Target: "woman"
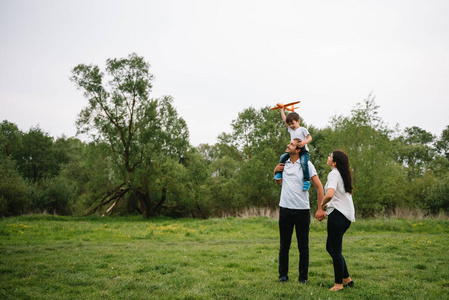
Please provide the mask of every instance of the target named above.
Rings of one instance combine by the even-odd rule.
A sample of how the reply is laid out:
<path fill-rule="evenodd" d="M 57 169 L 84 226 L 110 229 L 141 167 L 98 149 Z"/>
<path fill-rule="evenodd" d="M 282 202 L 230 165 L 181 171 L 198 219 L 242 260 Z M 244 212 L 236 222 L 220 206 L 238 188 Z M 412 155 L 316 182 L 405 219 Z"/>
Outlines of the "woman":
<path fill-rule="evenodd" d="M 343 235 L 350 226 L 351 222 L 355 222 L 355 212 L 352 197 L 352 179 L 348 156 L 342 151 L 337 150 L 329 155 L 327 163 L 332 169 L 328 176 L 327 182 L 325 186 L 325 196 L 322 203 L 322 207 L 326 212 L 328 216 L 327 230 L 328 234 L 326 245 L 326 249 L 332 257 L 334 269 L 335 285 L 329 290 L 334 291 L 342 290 L 344 286 L 353 286 L 354 284 L 349 275 L 345 260 L 342 254 L 342 245 Z"/>

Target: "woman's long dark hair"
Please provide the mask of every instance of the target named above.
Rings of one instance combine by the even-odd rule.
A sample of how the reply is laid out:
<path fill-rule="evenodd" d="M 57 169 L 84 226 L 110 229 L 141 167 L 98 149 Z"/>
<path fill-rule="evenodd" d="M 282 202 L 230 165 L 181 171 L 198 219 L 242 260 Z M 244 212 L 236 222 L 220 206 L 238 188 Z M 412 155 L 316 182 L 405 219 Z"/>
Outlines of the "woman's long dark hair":
<path fill-rule="evenodd" d="M 353 187 L 352 184 L 352 177 L 351 170 L 349 164 L 349 159 L 347 154 L 340 150 L 336 150 L 332 152 L 333 156 L 333 162 L 336 162 L 336 166 L 343 179 L 344 184 L 344 188 L 346 192 L 352 194 Z"/>

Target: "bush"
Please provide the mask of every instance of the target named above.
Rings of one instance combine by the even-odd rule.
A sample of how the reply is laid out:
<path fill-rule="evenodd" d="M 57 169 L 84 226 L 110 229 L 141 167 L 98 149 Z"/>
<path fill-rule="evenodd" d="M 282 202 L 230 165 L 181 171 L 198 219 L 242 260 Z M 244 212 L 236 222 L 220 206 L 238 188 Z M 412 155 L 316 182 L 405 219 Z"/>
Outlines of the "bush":
<path fill-rule="evenodd" d="M 7 158 L 0 160 L 0 216 L 19 215 L 26 212 L 29 208 L 30 204 L 28 200 L 31 189 L 27 183 L 19 174 L 13 161 Z"/>
<path fill-rule="evenodd" d="M 449 212 L 449 175 L 444 176 L 446 177 L 441 178 L 433 185 L 426 189 L 426 195 L 424 199 L 425 208 L 429 210 L 430 213 L 435 214 L 441 211 Z"/>
<path fill-rule="evenodd" d="M 42 212 L 47 211 L 47 212 L 65 215 L 71 214 L 71 206 L 77 196 L 77 189 L 76 184 L 72 183 L 66 178 L 58 176 L 50 179 L 45 179 L 34 185 L 34 189 L 31 197 L 32 209 L 37 212 Z"/>

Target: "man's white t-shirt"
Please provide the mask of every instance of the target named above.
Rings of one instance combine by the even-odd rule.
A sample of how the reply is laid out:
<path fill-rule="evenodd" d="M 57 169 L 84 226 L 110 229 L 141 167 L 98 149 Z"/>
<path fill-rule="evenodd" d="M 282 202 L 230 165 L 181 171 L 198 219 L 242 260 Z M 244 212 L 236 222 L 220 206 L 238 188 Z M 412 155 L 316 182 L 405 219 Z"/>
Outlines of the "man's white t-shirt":
<path fill-rule="evenodd" d="M 310 134 L 306 128 L 302 127 L 300 127 L 295 130 L 294 130 L 289 127 L 288 128 L 288 132 L 290 133 L 291 139 L 292 140 L 296 138 L 298 138 L 302 141 L 304 141 L 307 139 L 307 135 L 309 135 Z M 307 143 L 305 146 L 305 150 L 309 151 Z"/>
<path fill-rule="evenodd" d="M 350 222 L 355 222 L 355 211 L 353 202 L 352 195 L 344 190 L 344 184 L 343 179 L 337 168 L 334 168 L 328 175 L 327 182 L 325 186 L 325 191 L 326 193 L 328 188 L 333 188 L 335 191 L 333 198 L 328 202 L 326 211 L 328 215 L 335 209 L 342 213 Z"/>
<path fill-rule="evenodd" d="M 304 182 L 303 177 L 303 171 L 299 159 L 293 163 L 289 159 L 285 164 L 282 176 L 282 187 L 280 201 L 279 206 L 284 208 L 295 209 L 310 209 L 309 196 L 308 191 L 304 191 L 302 190 Z M 316 169 L 310 161 L 308 162 L 310 178 L 317 175 Z"/>

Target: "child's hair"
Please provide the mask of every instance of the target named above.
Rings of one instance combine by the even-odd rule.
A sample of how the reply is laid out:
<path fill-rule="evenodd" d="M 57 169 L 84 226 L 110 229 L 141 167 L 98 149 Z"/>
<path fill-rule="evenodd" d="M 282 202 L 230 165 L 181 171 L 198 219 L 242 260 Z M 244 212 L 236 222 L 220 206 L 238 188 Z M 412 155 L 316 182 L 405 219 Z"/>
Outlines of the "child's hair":
<path fill-rule="evenodd" d="M 332 152 L 333 156 L 333 162 L 336 162 L 336 166 L 343 180 L 345 193 L 346 192 L 352 194 L 353 187 L 352 184 L 352 177 L 351 170 L 349 164 L 349 159 L 347 154 L 340 150 L 336 150 Z"/>
<path fill-rule="evenodd" d="M 299 121 L 300 118 L 298 113 L 294 112 L 289 112 L 291 113 L 287 114 L 286 119 L 286 123 L 288 124 L 292 122 L 293 121 Z"/>

